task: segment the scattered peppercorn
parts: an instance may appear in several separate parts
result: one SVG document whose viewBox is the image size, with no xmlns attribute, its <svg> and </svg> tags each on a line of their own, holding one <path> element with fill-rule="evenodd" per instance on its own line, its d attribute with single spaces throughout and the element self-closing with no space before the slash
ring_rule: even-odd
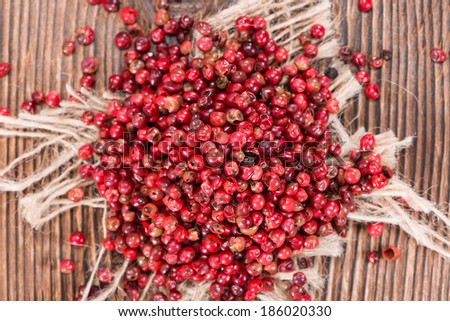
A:
<svg viewBox="0 0 450 321">
<path fill-rule="evenodd" d="M 10 72 L 11 70 L 11 64 L 9 63 L 0 63 L 0 78 L 6 77 Z"/>
<path fill-rule="evenodd" d="M 382 256 L 386 261 L 391 262 L 397 260 L 400 256 L 401 254 L 400 249 L 399 249 L 396 247 L 391 245 L 383 249 L 382 254 Z"/>
</svg>

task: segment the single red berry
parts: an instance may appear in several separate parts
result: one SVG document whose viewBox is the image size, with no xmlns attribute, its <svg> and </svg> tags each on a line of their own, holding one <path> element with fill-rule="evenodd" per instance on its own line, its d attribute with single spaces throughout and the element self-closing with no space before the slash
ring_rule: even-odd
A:
<svg viewBox="0 0 450 321">
<path fill-rule="evenodd" d="M 377 223 L 370 223 L 368 226 L 368 233 L 371 237 L 378 238 L 380 237 L 382 233 L 384 228 L 384 224 L 379 222 L 375 222 Z"/>
<path fill-rule="evenodd" d="M 378 252 L 372 251 L 371 250 L 368 254 L 368 261 L 373 264 L 376 264 L 378 262 L 380 257 Z"/>
<path fill-rule="evenodd" d="M 80 27 L 76 32 L 76 39 L 79 44 L 82 45 L 86 46 L 92 44 L 95 39 L 95 34 L 94 30 L 90 27 L 88 26 L 84 26 L 86 27 Z"/>
<path fill-rule="evenodd" d="M 376 56 L 371 56 L 369 60 L 369 66 L 373 69 L 377 69 L 381 68 L 384 62 L 384 59 L 381 58 Z"/>
<path fill-rule="evenodd" d="M 32 93 L 32 99 L 35 104 L 40 104 L 44 102 L 46 97 L 44 93 L 41 91 L 36 91 Z"/>
<path fill-rule="evenodd" d="M 353 52 L 351 48 L 347 46 L 344 46 L 339 49 L 338 55 L 339 59 L 346 63 L 350 62 L 353 56 Z"/>
<path fill-rule="evenodd" d="M 81 146 L 78 150 L 78 155 L 81 159 L 86 160 L 92 157 L 93 155 L 93 149 L 91 145 L 89 144 L 88 144 Z"/>
<path fill-rule="evenodd" d="M 61 273 L 68 274 L 72 273 L 75 269 L 75 265 L 73 261 L 65 259 L 60 262 L 60 269 Z"/>
<path fill-rule="evenodd" d="M 365 55 L 359 52 L 358 52 L 354 54 L 352 58 L 352 62 L 355 66 L 359 67 L 363 67 L 365 64 Z"/>
<path fill-rule="evenodd" d="M 74 41 L 70 40 L 68 40 L 63 43 L 62 50 L 64 55 L 69 56 L 73 54 L 76 49 L 76 45 Z"/>
<path fill-rule="evenodd" d="M 108 238 L 104 240 L 103 239 L 102 244 L 103 248 L 107 251 L 114 251 L 115 249 L 115 242 L 112 240 Z"/>
<path fill-rule="evenodd" d="M 151 46 L 151 42 L 149 38 L 141 36 L 142 37 L 139 37 L 135 40 L 134 45 L 136 51 L 141 53 L 149 51 Z"/>
<path fill-rule="evenodd" d="M 81 232 L 72 232 L 69 239 L 70 244 L 76 246 L 81 246 L 85 245 L 85 235 Z"/>
<path fill-rule="evenodd" d="M 3 116 L 10 116 L 10 110 L 5 107 L 0 107 L 0 115 Z"/>
<path fill-rule="evenodd" d="M 50 107 L 52 108 L 56 108 L 59 106 L 60 102 L 60 95 L 58 92 L 54 91 L 50 91 L 47 95 L 45 99 L 46 104 Z"/>
<path fill-rule="evenodd" d="M 2 78 L 6 76 L 10 73 L 11 69 L 11 64 L 9 63 L 0 63 L 0 78 Z"/>
<path fill-rule="evenodd" d="M 108 12 L 116 12 L 120 10 L 120 0 L 102 0 L 102 5 L 104 9 Z"/>
<path fill-rule="evenodd" d="M 198 40 L 196 44 L 197 48 L 203 52 L 207 52 L 211 50 L 213 46 L 213 42 L 211 38 L 210 37 L 206 37 L 204 36 Z"/>
<path fill-rule="evenodd" d="M 315 24 L 311 27 L 310 32 L 310 34 L 312 38 L 317 39 L 322 39 L 325 33 L 325 28 L 323 25 L 319 24 Z"/>
<path fill-rule="evenodd" d="M 104 268 L 100 268 L 97 273 L 97 276 L 100 282 L 104 284 L 109 284 L 114 278 L 114 272 L 110 269 Z"/>
<path fill-rule="evenodd" d="M 197 23 L 196 28 L 197 31 L 204 36 L 210 36 L 212 32 L 212 28 L 210 24 L 209 23 L 204 21 L 201 21 Z"/>
<path fill-rule="evenodd" d="M 392 52 L 389 50 L 385 49 L 384 48 L 381 52 L 380 56 L 386 61 L 390 61 L 392 58 Z"/>
<path fill-rule="evenodd" d="M 370 83 L 365 87 L 364 92 L 366 97 L 371 100 L 377 100 L 380 96 L 380 90 L 378 86 L 374 83 Z"/>
<path fill-rule="evenodd" d="M 354 168 L 348 168 L 344 173 L 344 177 L 345 181 L 349 184 L 355 184 L 359 182 L 361 178 L 361 173 L 358 169 Z"/>
<path fill-rule="evenodd" d="M 127 49 L 132 45 L 132 39 L 129 33 L 125 32 L 120 32 L 118 33 L 117 33 L 114 39 L 114 42 L 117 47 L 122 50 Z"/>
<path fill-rule="evenodd" d="M 295 272 L 297 273 L 293 274 L 292 280 L 292 284 L 294 284 L 301 287 L 305 285 L 307 281 L 306 275 L 302 272 Z"/>
<path fill-rule="evenodd" d="M 371 151 L 374 149 L 375 143 L 375 136 L 372 134 L 366 134 L 362 136 L 360 140 L 360 146 L 362 151 Z"/>
<path fill-rule="evenodd" d="M 433 62 L 437 63 L 441 63 L 445 61 L 446 61 L 447 57 L 445 52 L 441 49 L 440 49 L 435 48 L 430 51 L 430 56 Z"/>
<path fill-rule="evenodd" d="M 355 78 L 361 85 L 365 85 L 369 84 L 370 80 L 370 76 L 369 75 L 366 71 L 362 70 L 355 72 Z"/>
<path fill-rule="evenodd" d="M 382 254 L 382 256 L 386 261 L 391 262 L 396 260 L 400 257 L 401 253 L 399 248 L 396 247 L 391 245 L 383 249 Z"/>
<path fill-rule="evenodd" d="M 373 6 L 372 1 L 373 0 L 358 0 L 358 6 L 359 10 L 363 12 L 367 12 L 371 10 Z"/>
<path fill-rule="evenodd" d="M 21 106 L 21 110 L 26 113 L 33 114 L 35 114 L 36 110 L 36 104 L 32 101 L 27 101 L 29 100 L 25 101 L 24 101 Z"/>
<path fill-rule="evenodd" d="M 281 63 L 287 61 L 289 54 L 286 48 L 282 47 L 278 47 L 280 48 L 277 48 L 274 54 L 274 57 L 277 62 Z"/>
<path fill-rule="evenodd" d="M 387 178 L 382 174 L 375 174 L 377 175 L 373 175 L 371 179 L 372 186 L 375 188 L 380 189 L 384 187 L 385 187 L 388 182 Z"/>
<path fill-rule="evenodd" d="M 75 187 L 68 191 L 67 197 L 69 200 L 75 203 L 79 202 L 84 196 L 84 192 L 81 188 L 77 187 Z"/>
<path fill-rule="evenodd" d="M 96 72 L 98 68 L 98 60 L 94 57 L 87 57 L 83 59 L 81 63 L 81 69 L 83 73 L 85 73 L 92 74 Z"/>
<path fill-rule="evenodd" d="M 251 27 L 255 30 L 264 29 L 267 27 L 267 23 L 265 19 L 263 17 L 259 16 L 255 16 L 252 20 Z"/>
<path fill-rule="evenodd" d="M 86 88 L 92 88 L 95 84 L 95 77 L 91 74 L 84 74 L 80 79 L 80 86 Z"/>
<path fill-rule="evenodd" d="M 249 17 L 245 16 L 240 16 L 235 22 L 236 29 L 239 31 L 245 31 L 250 29 L 252 21 Z"/>
<path fill-rule="evenodd" d="M 130 7 L 127 7 L 120 10 L 119 15 L 120 19 L 122 20 L 124 24 L 129 25 L 130 25 L 136 22 L 137 18 L 137 14 L 136 10 Z"/>
</svg>

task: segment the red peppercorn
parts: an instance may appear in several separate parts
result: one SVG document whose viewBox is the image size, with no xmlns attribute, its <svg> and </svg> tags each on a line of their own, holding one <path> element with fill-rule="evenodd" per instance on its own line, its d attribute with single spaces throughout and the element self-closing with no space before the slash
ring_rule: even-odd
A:
<svg viewBox="0 0 450 321">
<path fill-rule="evenodd" d="M 102 0 L 102 5 L 104 9 L 108 12 L 116 12 L 120 10 L 120 0 Z"/>
<path fill-rule="evenodd" d="M 375 136 L 372 134 L 366 134 L 362 136 L 360 140 L 360 146 L 362 151 L 371 151 L 374 149 L 375 143 Z"/>
<path fill-rule="evenodd" d="M 86 88 L 92 88 L 95 84 L 95 78 L 93 75 L 89 74 L 84 74 L 80 79 L 80 86 Z"/>
<path fill-rule="evenodd" d="M 397 260 L 400 256 L 401 252 L 399 251 L 401 250 L 396 247 L 391 245 L 383 249 L 382 254 L 382 256 L 386 261 L 391 262 Z"/>
<path fill-rule="evenodd" d="M 277 48 L 274 54 L 274 57 L 277 62 L 281 63 L 287 61 L 289 54 L 286 48 L 280 47 L 278 48 Z"/>
<path fill-rule="evenodd" d="M 127 7 L 120 10 L 119 15 L 120 19 L 122 20 L 124 24 L 129 25 L 130 25 L 136 22 L 137 18 L 137 14 L 136 10 L 130 7 Z"/>
<path fill-rule="evenodd" d="M 61 273 L 65 274 L 69 274 L 74 272 L 73 271 L 75 270 L 75 265 L 73 261 L 69 260 L 65 259 L 67 260 L 62 260 L 60 263 L 60 269 Z"/>
<path fill-rule="evenodd" d="M 325 33 L 325 28 L 323 25 L 319 24 L 315 24 L 311 27 L 310 32 L 310 34 L 312 38 L 317 39 L 322 39 Z"/>
<path fill-rule="evenodd" d="M 36 106 L 34 102 L 32 101 L 24 101 L 21 106 L 21 110 L 26 113 L 33 114 L 35 114 L 36 108 Z"/>
<path fill-rule="evenodd" d="M 50 107 L 52 108 L 56 108 L 59 106 L 60 102 L 60 95 L 58 92 L 54 91 L 50 91 L 47 95 L 45 99 L 46 104 Z"/>
<path fill-rule="evenodd" d="M 353 56 L 353 52 L 352 49 L 347 46 L 343 46 L 345 47 L 341 47 L 338 53 L 339 59 L 346 63 L 350 62 Z"/>
<path fill-rule="evenodd" d="M 256 16 L 252 19 L 251 26 L 254 30 L 265 29 L 267 25 L 267 23 L 265 19 L 263 17 L 259 16 Z"/>
<path fill-rule="evenodd" d="M 366 71 L 360 70 L 355 73 L 355 78 L 361 85 L 365 85 L 369 84 L 370 80 L 370 76 L 369 75 Z"/>
<path fill-rule="evenodd" d="M 256 44 L 260 46 L 264 46 L 268 43 L 270 39 L 270 35 L 269 34 L 266 30 L 262 29 L 258 29 L 260 30 L 256 30 L 253 35 L 253 40 Z"/>
<path fill-rule="evenodd" d="M 441 49 L 433 48 L 430 52 L 430 56 L 433 62 L 437 63 L 441 63 L 447 60 L 447 57 L 445 52 Z"/>
<path fill-rule="evenodd" d="M 198 40 L 196 44 L 197 48 L 203 52 L 207 52 L 211 50 L 213 46 L 213 42 L 211 38 L 210 37 L 206 37 L 204 36 Z"/>
<path fill-rule="evenodd" d="M 245 31 L 250 29 L 251 25 L 252 22 L 250 18 L 246 16 L 240 16 L 235 22 L 236 29 L 239 31 Z"/>
<path fill-rule="evenodd" d="M 79 44 L 82 45 L 86 46 L 92 44 L 95 39 L 95 34 L 94 30 L 90 27 L 88 26 L 84 26 L 86 27 L 80 27 L 76 32 L 76 39 Z"/>
<path fill-rule="evenodd" d="M 68 40 L 63 43 L 62 50 L 64 55 L 69 56 L 73 54 L 76 48 L 76 46 L 75 42 L 71 40 Z"/>
<path fill-rule="evenodd" d="M 88 144 L 81 146 L 78 150 L 78 155 L 81 159 L 86 160 L 92 157 L 93 155 L 93 149 L 91 145 L 89 144 Z"/>
<path fill-rule="evenodd" d="M 3 116 L 10 116 L 10 110 L 4 107 L 0 107 L 0 115 Z"/>
<path fill-rule="evenodd" d="M 373 0 L 358 0 L 358 6 L 359 10 L 363 12 L 367 12 L 371 10 L 373 6 L 372 1 Z"/>
<path fill-rule="evenodd" d="M 374 83 L 370 83 L 365 87 L 364 92 L 366 97 L 371 100 L 375 100 L 379 98 L 380 96 L 380 91 L 379 87 L 375 84 Z"/>
<path fill-rule="evenodd" d="M 71 245 L 78 246 L 84 246 L 86 241 L 85 239 L 85 235 L 81 232 L 75 232 L 71 233 L 69 241 Z"/>
<path fill-rule="evenodd" d="M 115 45 L 120 49 L 122 50 L 127 49 L 132 45 L 132 39 L 129 33 L 125 32 L 120 32 L 115 36 L 114 41 Z"/>
<path fill-rule="evenodd" d="M 374 251 L 370 251 L 368 254 L 368 261 L 373 264 L 376 264 L 379 260 L 379 253 Z"/>
<path fill-rule="evenodd" d="M 361 178 L 361 173 L 358 169 L 354 168 L 350 168 L 345 171 L 344 176 L 345 181 L 349 184 L 355 184 L 359 182 Z"/>
<path fill-rule="evenodd" d="M 380 237 L 382 233 L 384 228 L 384 224 L 382 223 L 376 222 L 378 223 L 370 223 L 368 226 L 368 232 L 371 237 L 378 238 Z"/>
<path fill-rule="evenodd" d="M 363 67 L 365 64 L 365 55 L 359 52 L 358 52 L 353 55 L 352 60 L 353 64 L 358 67 Z"/>
<path fill-rule="evenodd" d="M 69 200 L 75 203 L 79 202 L 84 196 L 84 192 L 81 188 L 75 187 L 68 192 L 67 197 Z"/>
<path fill-rule="evenodd" d="M 377 69 L 381 68 L 384 62 L 384 60 L 382 58 L 374 56 L 371 56 L 369 60 L 369 66 L 373 69 Z"/>
<path fill-rule="evenodd" d="M 44 102 L 45 100 L 45 94 L 41 91 L 36 91 L 32 93 L 32 101 L 36 104 L 40 104 Z"/>
<path fill-rule="evenodd" d="M 9 63 L 0 63 L 0 78 L 6 77 L 10 72 L 11 70 L 11 64 Z"/>
<path fill-rule="evenodd" d="M 98 60 L 94 57 L 87 57 L 83 59 L 81 63 L 81 69 L 83 73 L 85 73 L 92 74 L 96 72 L 98 68 Z"/>
<path fill-rule="evenodd" d="M 204 21 L 201 21 L 197 23 L 196 28 L 197 31 L 204 36 L 210 36 L 212 32 L 212 28 L 210 24 L 209 23 Z"/>
</svg>

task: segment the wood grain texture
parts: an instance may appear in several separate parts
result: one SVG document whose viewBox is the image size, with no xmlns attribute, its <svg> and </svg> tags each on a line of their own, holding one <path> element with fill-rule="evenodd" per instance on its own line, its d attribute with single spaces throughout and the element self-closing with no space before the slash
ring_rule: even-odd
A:
<svg viewBox="0 0 450 321">
<path fill-rule="evenodd" d="M 351 130 L 364 126 L 376 132 L 391 129 L 401 137 L 416 135 L 413 147 L 401 156 L 399 171 L 417 190 L 426 192 L 429 198 L 440 203 L 449 203 L 450 157 L 450 62 L 433 65 L 428 55 L 430 48 L 440 47 L 448 51 L 450 47 L 450 4 L 448 0 L 392 1 L 376 1 L 373 12 L 366 14 L 359 13 L 355 0 L 336 1 L 333 9 L 337 19 L 337 28 L 343 43 L 363 52 L 377 54 L 382 49 L 392 49 L 393 59 L 378 71 L 371 71 L 371 75 L 382 88 L 381 101 L 368 103 L 363 97 L 350 103 L 345 118 Z M 0 0 L 0 61 L 9 61 L 14 65 L 10 76 L 0 80 L 0 106 L 8 106 L 15 114 L 21 102 L 29 97 L 34 89 L 63 91 L 66 83 L 80 78 L 79 65 L 84 56 L 94 55 L 103 62 L 97 75 L 98 90 L 105 84 L 106 76 L 120 71 L 120 53 L 113 47 L 113 35 L 122 28 L 117 15 L 104 12 L 100 7 L 88 6 L 85 0 Z M 37 232 L 24 223 L 17 213 L 17 204 L 21 196 L 4 192 L 0 197 L 0 300 L 71 300 L 78 285 L 83 283 L 94 258 L 98 234 L 99 216 L 90 211 L 77 210 L 56 219 Z M 435 254 L 419 246 L 396 228 L 387 228 L 380 240 L 369 239 L 364 225 L 352 224 L 348 238 L 349 242 L 344 257 L 327 261 L 323 268 L 330 273 L 323 299 L 334 300 L 450 300 L 450 265 Z M 95 44 L 78 50 L 72 57 L 63 57 L 60 47 L 64 40 L 72 38 L 77 26 L 92 25 L 98 34 Z M 373 266 L 366 263 L 366 253 L 389 244 L 396 244 L 404 251 L 397 262 L 390 264 L 383 262 Z M 0 139 L 0 163 L 5 164 L 32 146 L 31 142 L 13 138 L 8 140 Z M 66 242 L 72 230 L 83 230 L 88 237 L 88 246 L 84 249 L 74 249 Z M 59 259 L 72 257 L 75 261 L 77 270 L 73 275 L 63 276 L 58 271 Z M 18 174 L 26 175 L 52 159 L 44 153 L 42 157 L 22 165 Z M 195 13 L 202 1 L 175 1 L 173 11 Z M 147 12 L 151 12 L 150 0 L 125 1 Z"/>
</svg>

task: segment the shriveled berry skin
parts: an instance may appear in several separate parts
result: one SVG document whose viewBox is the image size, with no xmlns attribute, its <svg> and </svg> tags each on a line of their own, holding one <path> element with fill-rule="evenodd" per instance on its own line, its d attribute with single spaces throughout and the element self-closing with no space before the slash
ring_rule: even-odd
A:
<svg viewBox="0 0 450 321">
<path fill-rule="evenodd" d="M 400 257 L 401 253 L 400 249 L 394 246 L 390 245 L 390 246 L 385 247 L 382 252 L 382 258 L 389 262 L 392 262 L 396 260 Z"/>
</svg>

